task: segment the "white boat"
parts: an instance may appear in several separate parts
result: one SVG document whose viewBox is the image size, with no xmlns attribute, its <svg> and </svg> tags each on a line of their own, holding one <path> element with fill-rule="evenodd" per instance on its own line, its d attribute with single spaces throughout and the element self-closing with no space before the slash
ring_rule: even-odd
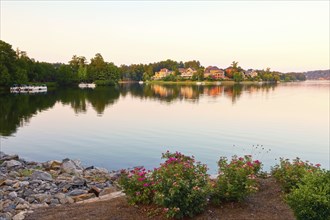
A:
<svg viewBox="0 0 330 220">
<path fill-rule="evenodd" d="M 145 83 L 142 81 L 137 82 L 140 84 L 141 84 Z"/>
<path fill-rule="evenodd" d="M 216 85 L 221 85 L 221 82 L 216 82 Z"/>
<path fill-rule="evenodd" d="M 203 83 L 201 82 L 196 82 L 196 85 L 201 85 Z"/>
<path fill-rule="evenodd" d="M 43 92 L 47 92 L 47 86 L 45 85 L 33 86 L 35 85 L 12 85 L 14 86 L 10 87 L 10 92 L 13 93 L 30 93 Z"/>
<path fill-rule="evenodd" d="M 96 86 L 96 84 L 94 83 L 81 83 L 77 86 L 80 88 L 95 88 Z"/>
</svg>

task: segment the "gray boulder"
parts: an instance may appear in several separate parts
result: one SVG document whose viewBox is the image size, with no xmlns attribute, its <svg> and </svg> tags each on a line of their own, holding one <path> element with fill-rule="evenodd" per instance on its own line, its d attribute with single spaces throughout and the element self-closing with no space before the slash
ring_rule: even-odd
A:
<svg viewBox="0 0 330 220">
<path fill-rule="evenodd" d="M 36 172 L 35 170 L 31 176 L 31 179 L 36 180 L 51 181 L 53 180 L 52 176 L 49 173 L 42 171 L 37 170 Z"/>
</svg>

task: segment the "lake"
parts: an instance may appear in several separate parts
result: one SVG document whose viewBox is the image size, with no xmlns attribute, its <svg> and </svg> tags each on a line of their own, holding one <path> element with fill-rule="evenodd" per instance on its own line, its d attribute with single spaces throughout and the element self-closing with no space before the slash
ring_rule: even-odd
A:
<svg viewBox="0 0 330 220">
<path fill-rule="evenodd" d="M 243 85 L 197 86 L 140 84 L 121 84 L 116 87 L 102 87 L 94 89 L 62 89 L 50 90 L 44 94 L 0 94 L 0 118 L 1 150 L 8 154 L 18 154 L 27 160 L 42 161 L 68 158 L 81 160 L 85 166 L 93 165 L 114 170 L 143 165 L 149 168 L 157 167 L 161 161 L 161 153 L 167 150 L 178 151 L 188 155 L 194 155 L 196 159 L 208 165 L 210 174 L 217 171 L 217 162 L 220 156 L 226 156 L 250 154 L 264 163 L 264 170 L 269 171 L 271 166 L 277 163 L 279 157 L 292 158 L 299 157 L 314 163 L 321 163 L 323 168 L 329 169 L 329 81 L 305 81 L 307 82 L 292 83 Z"/>
</svg>

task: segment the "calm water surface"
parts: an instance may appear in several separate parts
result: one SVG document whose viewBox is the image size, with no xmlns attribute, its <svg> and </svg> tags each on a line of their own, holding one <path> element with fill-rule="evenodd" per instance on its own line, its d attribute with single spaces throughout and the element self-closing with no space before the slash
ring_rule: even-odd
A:
<svg viewBox="0 0 330 220">
<path fill-rule="evenodd" d="M 112 170 L 142 165 L 151 168 L 157 166 L 161 161 L 161 153 L 167 150 L 182 152 L 189 155 L 194 155 L 197 159 L 208 165 L 211 174 L 217 171 L 216 163 L 220 156 L 252 154 L 255 158 L 264 161 L 264 170 L 269 170 L 279 157 L 293 158 L 298 157 L 316 163 L 321 163 L 323 168 L 329 169 L 329 81 L 325 82 L 308 81 L 301 83 L 283 83 L 276 85 L 197 86 L 176 86 L 125 84 L 114 88 L 97 88 L 93 90 L 61 89 L 50 91 L 46 94 L 0 94 L 0 118 L 1 150 L 7 153 L 16 153 L 28 160 L 43 161 L 54 159 L 60 160 L 67 157 L 82 160 L 83 164 L 104 167 Z"/>
</svg>

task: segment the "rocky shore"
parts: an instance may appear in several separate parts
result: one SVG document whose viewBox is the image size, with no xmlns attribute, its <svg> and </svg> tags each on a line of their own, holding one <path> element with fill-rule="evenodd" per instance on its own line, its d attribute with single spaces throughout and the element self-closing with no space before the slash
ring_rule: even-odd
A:
<svg viewBox="0 0 330 220">
<path fill-rule="evenodd" d="M 9 219 L 17 220 L 24 219 L 26 214 L 33 212 L 33 210 L 40 207 L 59 206 L 65 204 L 69 204 L 103 196 L 121 190 L 117 185 L 117 180 L 120 175 L 120 171 L 114 171 L 110 172 L 106 169 L 92 166 L 86 168 L 82 166 L 80 161 L 76 160 L 66 159 L 59 161 L 54 160 L 41 163 L 31 161 L 27 161 L 21 158 L 17 155 L 7 155 L 0 151 L 0 220 Z"/>
</svg>

